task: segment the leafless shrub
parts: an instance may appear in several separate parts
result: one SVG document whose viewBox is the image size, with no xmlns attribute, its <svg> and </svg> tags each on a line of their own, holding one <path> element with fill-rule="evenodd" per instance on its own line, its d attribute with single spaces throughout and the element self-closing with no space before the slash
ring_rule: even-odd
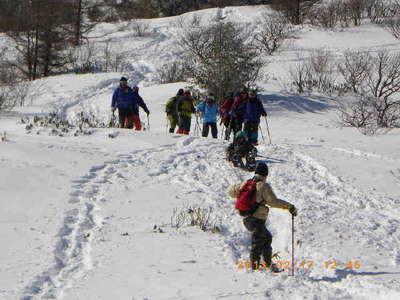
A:
<svg viewBox="0 0 400 300">
<path fill-rule="evenodd" d="M 129 24 L 129 29 L 133 32 L 134 36 L 141 37 L 143 37 L 149 35 L 149 32 L 150 26 L 148 22 L 149 21 L 144 20 L 132 19 Z"/>
<path fill-rule="evenodd" d="M 387 19 L 383 22 L 383 24 L 384 28 L 392 34 L 395 38 L 400 39 L 400 16 L 394 16 L 394 17 Z"/>
<path fill-rule="evenodd" d="M 318 50 L 311 53 L 310 57 L 306 58 L 298 56 L 298 60 L 294 65 L 289 68 L 289 77 L 292 85 L 298 93 L 310 92 L 316 89 L 321 92 L 332 93 L 335 88 L 335 80 L 336 80 L 334 68 L 334 61 L 330 52 L 323 50 Z"/>
<path fill-rule="evenodd" d="M 269 55 L 271 55 L 280 48 L 285 40 L 289 37 L 293 30 L 293 26 L 288 21 L 280 12 L 276 12 L 272 14 L 264 13 L 260 21 L 260 32 L 255 34 L 254 39 L 255 45 L 265 52 Z"/>
<path fill-rule="evenodd" d="M 374 108 L 374 103 L 376 102 L 376 98 L 372 97 L 368 97 L 364 95 L 356 95 L 354 99 L 347 99 L 345 98 L 338 100 L 338 104 L 339 116 L 341 121 L 343 125 L 352 127 L 361 128 L 371 127 L 376 124 L 376 112 Z"/>
<path fill-rule="evenodd" d="M 214 233 L 220 232 L 220 228 L 218 226 L 219 221 L 217 217 L 214 216 L 213 211 L 211 207 L 207 208 L 203 208 L 196 206 L 187 206 L 180 208 L 174 208 L 171 218 L 171 226 L 178 229 L 184 226 L 195 226 L 199 228 L 204 231 L 210 231 Z"/>
<path fill-rule="evenodd" d="M 178 82 L 185 81 L 186 79 L 185 69 L 185 65 L 183 61 L 182 61 L 177 60 L 170 63 L 161 66 L 161 67 L 157 68 L 156 73 L 157 81 L 161 84 Z"/>
<path fill-rule="evenodd" d="M 95 72 L 96 66 L 96 57 L 98 53 L 98 50 L 93 42 L 87 41 L 87 42 L 77 47 L 70 49 L 68 56 L 71 65 L 72 65 L 74 72 L 79 74 Z"/>
<path fill-rule="evenodd" d="M 366 10 L 368 18 L 370 19 L 372 23 L 378 24 L 382 24 L 387 19 L 393 18 L 396 14 L 396 10 L 397 12 L 399 8 L 399 3 L 387 3 L 381 0 L 367 0 L 366 3 Z"/>
<path fill-rule="evenodd" d="M 311 23 L 314 25 L 318 25 L 324 28 L 331 29 L 335 28 L 340 20 L 339 16 L 341 8 L 339 1 L 331 1 L 327 3 L 320 3 L 319 5 L 315 5 L 311 10 L 309 15 Z"/>
<path fill-rule="evenodd" d="M 348 90 L 352 90 L 356 94 L 362 86 L 366 79 L 370 71 L 372 58 L 368 53 L 361 51 L 345 51 L 343 57 L 343 58 L 338 65 L 338 69 L 339 73 L 343 76 L 345 88 Z"/>
<path fill-rule="evenodd" d="M 349 15 L 353 22 L 354 27 L 355 26 L 360 26 L 363 18 L 363 15 L 366 9 L 366 0 L 344 0 L 344 5 L 347 9 L 347 11 Z"/>
</svg>

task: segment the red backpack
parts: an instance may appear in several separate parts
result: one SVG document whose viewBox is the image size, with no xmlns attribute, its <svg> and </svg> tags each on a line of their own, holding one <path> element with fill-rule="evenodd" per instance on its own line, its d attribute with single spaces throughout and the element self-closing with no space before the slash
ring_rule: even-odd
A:
<svg viewBox="0 0 400 300">
<path fill-rule="evenodd" d="M 240 216 L 247 216 L 251 215 L 255 212 L 259 205 L 260 204 L 256 202 L 256 191 L 257 193 L 256 184 L 257 182 L 252 179 L 249 179 L 243 186 L 239 191 L 235 207 L 239 212 Z"/>
</svg>

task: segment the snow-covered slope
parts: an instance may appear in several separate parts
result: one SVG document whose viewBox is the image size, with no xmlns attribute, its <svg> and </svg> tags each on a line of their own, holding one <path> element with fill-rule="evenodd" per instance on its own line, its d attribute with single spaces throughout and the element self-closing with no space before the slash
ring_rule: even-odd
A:
<svg viewBox="0 0 400 300">
<path fill-rule="evenodd" d="M 261 124 L 266 142 L 260 145 L 258 161 L 268 162 L 270 169 L 269 181 L 279 197 L 296 205 L 300 209 L 295 226 L 295 256 L 298 266 L 292 278 L 287 271 L 281 274 L 237 270 L 237 261 L 248 259 L 250 238 L 234 208 L 234 200 L 227 198 L 227 187 L 250 177 L 249 173 L 231 167 L 224 159 L 225 141 L 193 136 L 167 135 L 164 108 L 165 101 L 187 83 L 151 86 L 152 68 L 138 69 L 130 76 L 132 83 L 141 85 L 140 93 L 150 108 L 150 131 L 138 132 L 119 129 L 93 129 L 90 135 L 53 135 L 50 128 L 36 127 L 27 132 L 19 117 L 57 111 L 74 123 L 80 111 L 90 111 L 107 124 L 110 116 L 110 96 L 121 75 L 117 73 L 57 76 L 35 82 L 31 94 L 36 96 L 30 104 L 11 113 L 0 115 L 0 133 L 7 131 L 7 141 L 0 144 L 0 299 L 244 299 L 400 299 L 400 254 L 398 247 L 400 241 L 398 211 L 400 204 L 400 132 L 393 130 L 384 135 L 364 136 L 354 129 L 338 127 L 332 102 L 322 97 L 301 97 L 280 92 L 279 84 L 273 80 L 264 86 L 265 91 L 261 97 L 269 114 L 269 126 L 273 145 L 268 145 L 266 124 Z M 325 33 L 332 36 L 332 49 L 339 52 L 349 46 L 370 48 L 390 44 L 396 49 L 398 43 L 380 29 L 368 25 L 350 32 Z M 163 55 L 173 57 L 172 38 L 159 39 L 151 37 L 141 46 L 129 37 L 129 32 L 116 32 L 114 38 L 142 55 L 140 64 L 158 66 L 164 62 Z M 189 206 L 211 209 L 213 218 L 218 220 L 219 233 L 205 232 L 195 227 L 172 228 L 171 223 L 174 209 L 183 210 Z M 287 211 L 272 209 L 267 225 L 274 237 L 272 249 L 280 254 L 282 262 L 289 260 L 291 245 L 291 220 Z M 247 7 L 203 11 L 198 14 L 223 14 L 228 18 L 250 22 L 260 9 Z M 322 41 L 322 32 L 304 30 L 294 46 L 304 50 L 329 46 Z M 295 57 L 294 51 L 286 50 L 269 66 L 278 76 Z M 177 18 L 167 18 L 151 21 L 156 26 L 163 29 L 166 36 L 173 36 L 173 30 L 167 24 Z M 326 266 L 324 261 L 353 262 L 352 268 Z"/>
</svg>

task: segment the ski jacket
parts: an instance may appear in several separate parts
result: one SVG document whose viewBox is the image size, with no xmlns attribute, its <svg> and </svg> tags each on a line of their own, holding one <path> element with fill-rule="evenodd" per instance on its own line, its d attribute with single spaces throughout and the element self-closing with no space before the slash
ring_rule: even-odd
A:
<svg viewBox="0 0 400 300">
<path fill-rule="evenodd" d="M 269 207 L 285 209 L 289 209 L 292 205 L 290 203 L 283 200 L 277 198 L 272 189 L 268 183 L 266 183 L 266 176 L 257 175 L 253 178 L 257 181 L 256 186 L 257 191 L 256 194 L 256 202 L 261 204 L 253 214 L 252 216 L 259 219 L 266 220 L 268 216 L 269 211 Z M 237 198 L 240 189 L 248 182 L 246 181 L 239 184 L 234 185 L 229 188 L 229 196 L 232 198 Z"/>
<path fill-rule="evenodd" d="M 132 105 L 132 111 L 134 115 L 138 115 L 139 113 L 139 107 L 141 107 L 148 115 L 149 111 L 141 96 L 136 92 L 133 92 Z"/>
<path fill-rule="evenodd" d="M 231 108 L 231 112 L 232 111 L 234 115 L 241 117 L 244 115 L 246 108 L 246 104 L 248 100 L 248 98 L 243 98 L 239 96 L 237 97 L 236 97 Z"/>
<path fill-rule="evenodd" d="M 258 123 L 260 122 L 260 117 L 261 115 L 266 116 L 266 113 L 262 103 L 258 98 L 254 97 L 255 98 L 249 98 L 249 99 L 245 106 L 244 118 L 244 122 L 247 123 L 247 122 Z"/>
<path fill-rule="evenodd" d="M 166 115 L 171 115 L 175 117 L 177 116 L 177 111 L 176 111 L 178 96 L 174 96 L 174 97 L 169 98 L 167 102 L 165 112 L 168 114 Z"/>
<path fill-rule="evenodd" d="M 195 113 L 195 109 L 193 104 L 193 100 L 191 97 L 187 97 L 183 96 L 179 98 L 178 99 L 176 106 L 177 104 L 177 111 L 178 115 L 184 116 L 190 118 L 192 113 Z"/>
<path fill-rule="evenodd" d="M 200 103 L 197 108 L 197 112 L 201 112 L 202 114 L 203 119 L 203 123 L 216 123 L 219 112 L 218 106 L 215 102 L 211 103 L 206 103 L 206 101 L 204 101 Z"/>
<path fill-rule="evenodd" d="M 121 108 L 128 109 L 132 109 L 133 104 L 133 100 L 134 94 L 133 96 L 133 91 L 128 85 L 125 89 L 121 87 L 116 88 L 114 91 L 112 98 L 112 102 L 111 107 Z"/>
<path fill-rule="evenodd" d="M 228 97 L 223 103 L 220 108 L 220 111 L 222 115 L 222 119 L 221 122 L 224 122 L 229 116 L 229 114 L 232 108 L 232 106 L 234 102 L 234 98 L 230 97 Z"/>
</svg>

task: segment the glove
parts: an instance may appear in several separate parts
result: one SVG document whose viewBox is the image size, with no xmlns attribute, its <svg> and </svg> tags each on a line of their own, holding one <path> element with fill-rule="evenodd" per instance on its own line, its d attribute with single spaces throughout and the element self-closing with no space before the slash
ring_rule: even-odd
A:
<svg viewBox="0 0 400 300">
<path fill-rule="evenodd" d="M 115 112 L 116 108 L 117 107 L 111 107 L 111 111 L 114 112 Z"/>
<path fill-rule="evenodd" d="M 150 113 L 149 109 L 148 111 L 147 109 L 146 114 L 149 115 Z"/>
<path fill-rule="evenodd" d="M 289 209 L 289 213 L 290 212 L 292 216 L 297 216 L 297 212 L 298 213 L 296 208 L 293 204 Z"/>
<path fill-rule="evenodd" d="M 265 113 L 263 113 L 262 116 L 266 117 L 268 115 Z"/>
</svg>

